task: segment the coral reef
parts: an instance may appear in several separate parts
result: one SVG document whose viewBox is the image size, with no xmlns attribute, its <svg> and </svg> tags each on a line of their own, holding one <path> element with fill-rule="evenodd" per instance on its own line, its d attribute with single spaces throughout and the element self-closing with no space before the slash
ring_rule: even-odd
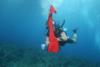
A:
<svg viewBox="0 0 100 67">
<path fill-rule="evenodd" d="M 34 47 L 36 48 L 21 48 L 13 46 L 11 46 L 4 44 L 1 43 L 0 46 L 0 67 L 100 67 L 100 63 L 91 63 L 84 59 L 76 58 L 77 57 L 72 57 L 68 58 L 70 57 L 65 57 L 58 54 L 54 54 L 46 52 L 47 51 L 42 51 L 38 48 Z"/>
</svg>

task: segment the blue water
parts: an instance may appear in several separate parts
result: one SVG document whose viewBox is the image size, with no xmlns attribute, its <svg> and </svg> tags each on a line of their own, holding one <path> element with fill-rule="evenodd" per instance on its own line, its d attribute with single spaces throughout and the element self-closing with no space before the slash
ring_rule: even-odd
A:
<svg viewBox="0 0 100 67">
<path fill-rule="evenodd" d="M 37 47 L 41 49 L 40 47 L 42 43 L 44 43 L 46 31 L 45 26 L 46 21 L 47 21 L 49 6 L 44 7 L 44 9 L 41 5 L 43 2 L 43 0 L 0 0 L 0 42 L 11 43 L 16 43 L 17 45 L 17 47 Z M 85 58 L 91 61 L 96 62 L 100 61 L 100 24 L 100 1 L 98 0 L 63 0 L 62 4 L 58 7 L 56 8 L 57 12 L 57 14 L 54 14 L 53 17 L 59 23 L 63 21 L 65 18 L 66 22 L 64 26 L 64 27 L 68 28 L 69 35 L 72 34 L 72 29 L 77 28 L 78 28 L 78 39 L 76 44 L 65 44 L 67 45 L 63 47 L 60 52 L 62 54 L 65 56 L 74 56 L 78 57 Z M 47 0 L 44 0 L 44 5 L 45 3 L 45 1 Z M 47 10 L 46 8 L 47 7 Z M 44 13 L 46 14 L 43 14 Z"/>
</svg>

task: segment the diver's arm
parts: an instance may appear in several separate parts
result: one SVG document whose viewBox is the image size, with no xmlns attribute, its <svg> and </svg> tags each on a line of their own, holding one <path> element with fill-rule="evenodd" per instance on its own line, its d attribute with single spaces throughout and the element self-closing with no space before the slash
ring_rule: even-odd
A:
<svg viewBox="0 0 100 67">
<path fill-rule="evenodd" d="M 45 43 L 47 47 L 49 43 L 49 37 L 47 35 L 46 40 L 46 42 Z"/>
<path fill-rule="evenodd" d="M 47 48 L 49 43 L 49 38 L 50 37 L 46 36 L 45 44 L 43 44 L 41 45 L 41 49 L 44 50 L 46 46 Z"/>
</svg>

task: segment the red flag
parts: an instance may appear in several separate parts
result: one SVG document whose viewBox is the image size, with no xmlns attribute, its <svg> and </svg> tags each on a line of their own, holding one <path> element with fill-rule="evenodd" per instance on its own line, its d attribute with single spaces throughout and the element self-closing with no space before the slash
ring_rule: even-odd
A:
<svg viewBox="0 0 100 67">
<path fill-rule="evenodd" d="M 48 23 L 49 33 L 49 42 L 50 42 L 48 46 L 48 52 L 52 52 L 57 53 L 59 50 L 59 44 L 58 40 L 57 40 L 55 35 L 54 34 L 54 29 L 53 24 L 52 20 L 53 22 L 52 17 L 52 13 L 56 12 L 55 11 L 54 7 L 52 6 L 51 5 L 50 12 L 48 19 Z"/>
<path fill-rule="evenodd" d="M 52 14 L 56 12 L 55 8 L 51 5 L 50 10 L 51 15 Z"/>
</svg>

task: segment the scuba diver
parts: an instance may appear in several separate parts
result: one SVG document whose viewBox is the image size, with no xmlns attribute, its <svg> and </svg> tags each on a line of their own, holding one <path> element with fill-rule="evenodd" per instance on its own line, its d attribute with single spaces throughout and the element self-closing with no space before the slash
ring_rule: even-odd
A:
<svg viewBox="0 0 100 67">
<path fill-rule="evenodd" d="M 57 24 L 53 21 L 54 29 L 54 33 L 56 37 L 59 42 L 59 48 L 60 48 L 65 45 L 67 44 L 65 43 L 69 43 L 72 44 L 77 42 L 77 29 L 73 29 L 73 32 L 72 37 L 69 37 L 66 32 L 66 28 L 65 30 L 63 27 L 65 23 L 65 19 L 62 24 L 63 25 Z M 46 37 L 45 44 L 42 44 L 42 49 L 44 50 L 46 46 L 47 48 L 50 42 L 49 41 L 49 33 L 48 26 L 45 28 L 47 28 L 47 32 Z"/>
<path fill-rule="evenodd" d="M 74 28 L 72 37 L 69 37 L 64 30 L 63 27 L 65 23 L 65 19 L 64 22 L 63 21 L 62 25 L 57 24 L 53 21 L 52 16 L 53 13 L 56 13 L 56 11 L 54 7 L 52 5 L 50 8 L 50 12 L 48 17 L 47 26 L 46 24 L 47 28 L 47 32 L 46 37 L 45 44 L 42 44 L 41 47 L 44 51 L 45 47 L 49 48 L 48 49 L 48 52 L 52 52 L 55 53 L 59 52 L 60 47 L 65 45 L 67 43 L 76 43 L 77 39 L 77 29 L 75 29 Z"/>
<path fill-rule="evenodd" d="M 75 29 L 74 28 L 72 37 L 69 37 L 66 32 L 66 30 L 64 30 L 63 26 L 65 23 L 65 19 L 62 25 L 56 24 L 53 20 L 54 28 L 54 33 L 56 37 L 59 42 L 60 46 L 59 47 L 63 46 L 67 43 L 76 43 L 77 39 L 77 29 Z M 46 37 L 45 43 L 44 46 L 48 47 L 49 43 L 49 31 L 48 31 Z M 48 26 L 47 29 L 48 30 Z"/>
</svg>

